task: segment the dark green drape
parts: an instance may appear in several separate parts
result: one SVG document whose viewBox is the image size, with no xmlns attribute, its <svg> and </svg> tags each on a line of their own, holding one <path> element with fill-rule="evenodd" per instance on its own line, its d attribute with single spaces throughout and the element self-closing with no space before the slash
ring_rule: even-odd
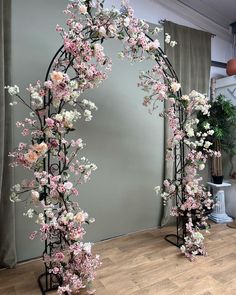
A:
<svg viewBox="0 0 236 295">
<path fill-rule="evenodd" d="M 171 40 L 177 41 L 177 45 L 172 48 L 169 44 L 165 44 L 165 52 L 178 76 L 182 91 L 183 94 L 189 94 L 193 89 L 204 94 L 209 92 L 210 71 L 211 63 L 211 35 L 210 33 L 190 28 L 167 21 L 164 22 L 164 32 L 169 34 L 171 36 Z M 170 210 L 175 203 L 171 201 L 167 205 L 163 207 L 163 214 L 161 224 L 163 226 L 171 221 L 170 214 Z M 165 161 L 164 168 L 164 179 L 173 178 L 173 161 Z M 171 131 L 168 123 L 166 119 L 164 128 L 165 144 L 165 149 L 166 151 L 168 139 L 171 135 Z"/>
<path fill-rule="evenodd" d="M 15 231 L 15 220 L 14 205 L 9 201 L 10 189 L 13 177 L 12 170 L 9 166 L 8 154 L 11 149 L 12 139 L 11 112 L 9 105 L 10 100 L 3 87 L 11 84 L 11 76 L 10 72 L 11 68 L 11 0 L 0 0 L 0 143 L 1 141 L 0 148 L 0 266 L 5 267 L 13 267 L 16 263 Z"/>
<path fill-rule="evenodd" d="M 202 93 L 208 93 L 209 88 L 209 84 L 211 61 L 211 34 L 207 32 L 202 31 L 183 26 L 167 21 L 164 24 L 164 32 L 171 35 L 171 39 L 177 41 L 177 44 L 174 48 L 166 44 L 165 51 L 176 72 L 180 82 L 182 86 L 182 94 L 188 94 L 191 90 L 195 90 Z"/>
</svg>

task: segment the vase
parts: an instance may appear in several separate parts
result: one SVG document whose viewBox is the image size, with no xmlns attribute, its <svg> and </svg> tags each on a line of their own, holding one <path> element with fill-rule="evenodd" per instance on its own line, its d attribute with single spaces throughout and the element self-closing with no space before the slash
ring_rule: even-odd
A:
<svg viewBox="0 0 236 295">
<path fill-rule="evenodd" d="M 230 59 L 227 63 L 227 65 L 226 72 L 228 76 L 231 76 L 236 74 L 236 58 L 232 58 L 234 59 Z"/>
<path fill-rule="evenodd" d="M 223 176 L 220 176 L 212 175 L 213 183 L 216 184 L 222 184 L 223 182 Z"/>
</svg>

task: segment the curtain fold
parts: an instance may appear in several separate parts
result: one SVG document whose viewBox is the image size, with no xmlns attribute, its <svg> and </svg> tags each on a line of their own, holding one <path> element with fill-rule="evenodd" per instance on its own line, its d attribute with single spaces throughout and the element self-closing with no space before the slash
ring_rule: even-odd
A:
<svg viewBox="0 0 236 295">
<path fill-rule="evenodd" d="M 14 267 L 16 263 L 15 229 L 15 218 L 14 205 L 9 201 L 10 189 L 13 178 L 12 170 L 9 166 L 8 154 L 12 147 L 12 135 L 11 112 L 9 104 L 10 100 L 3 86 L 11 84 L 11 77 L 10 73 L 11 65 L 11 0 L 0 0 L 0 142 L 1 140 L 0 149 L 0 267 Z"/>
<path fill-rule="evenodd" d="M 164 26 L 164 34 L 168 33 L 171 36 L 171 40 L 177 41 L 177 45 L 173 48 L 169 44 L 165 44 L 165 52 L 175 71 L 181 84 L 182 94 L 189 94 L 193 89 L 204 94 L 208 94 L 209 90 L 211 59 L 211 35 L 210 33 L 194 29 L 176 24 L 169 21 L 165 21 Z M 167 205 L 163 207 L 163 213 L 161 222 L 161 226 L 169 224 L 174 221 L 173 220 L 170 215 L 170 210 L 174 204 L 174 200 L 170 200 Z M 164 167 L 164 179 L 173 178 L 173 162 L 169 160 L 165 160 Z M 164 144 L 165 151 L 167 148 L 167 141 L 171 134 L 171 131 L 166 120 L 164 128 L 165 128 L 164 135 L 165 137 Z"/>
</svg>

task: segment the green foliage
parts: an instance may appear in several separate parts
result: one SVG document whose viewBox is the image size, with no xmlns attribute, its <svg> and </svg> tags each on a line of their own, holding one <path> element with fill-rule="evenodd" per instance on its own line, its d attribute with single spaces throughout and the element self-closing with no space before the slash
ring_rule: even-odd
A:
<svg viewBox="0 0 236 295">
<path fill-rule="evenodd" d="M 204 126 L 209 123 L 214 132 L 210 139 L 213 143 L 219 141 L 223 150 L 231 156 L 236 155 L 236 107 L 223 95 L 219 95 L 211 104 L 210 113 L 210 117 L 203 115 L 198 115 L 199 123 L 200 128 L 203 133 L 204 131 Z"/>
</svg>

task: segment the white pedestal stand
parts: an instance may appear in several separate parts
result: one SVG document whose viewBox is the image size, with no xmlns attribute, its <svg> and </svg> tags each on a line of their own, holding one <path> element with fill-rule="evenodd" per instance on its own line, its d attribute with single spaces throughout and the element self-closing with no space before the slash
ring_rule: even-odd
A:
<svg viewBox="0 0 236 295">
<path fill-rule="evenodd" d="M 217 223 L 226 223 L 231 222 L 234 220 L 226 214 L 225 207 L 225 189 L 226 187 L 230 187 L 232 185 L 229 183 L 216 184 L 209 182 L 208 181 L 208 186 L 213 189 L 213 195 L 216 199 L 216 204 L 213 210 L 213 212 L 209 215 L 209 219 Z"/>
</svg>

